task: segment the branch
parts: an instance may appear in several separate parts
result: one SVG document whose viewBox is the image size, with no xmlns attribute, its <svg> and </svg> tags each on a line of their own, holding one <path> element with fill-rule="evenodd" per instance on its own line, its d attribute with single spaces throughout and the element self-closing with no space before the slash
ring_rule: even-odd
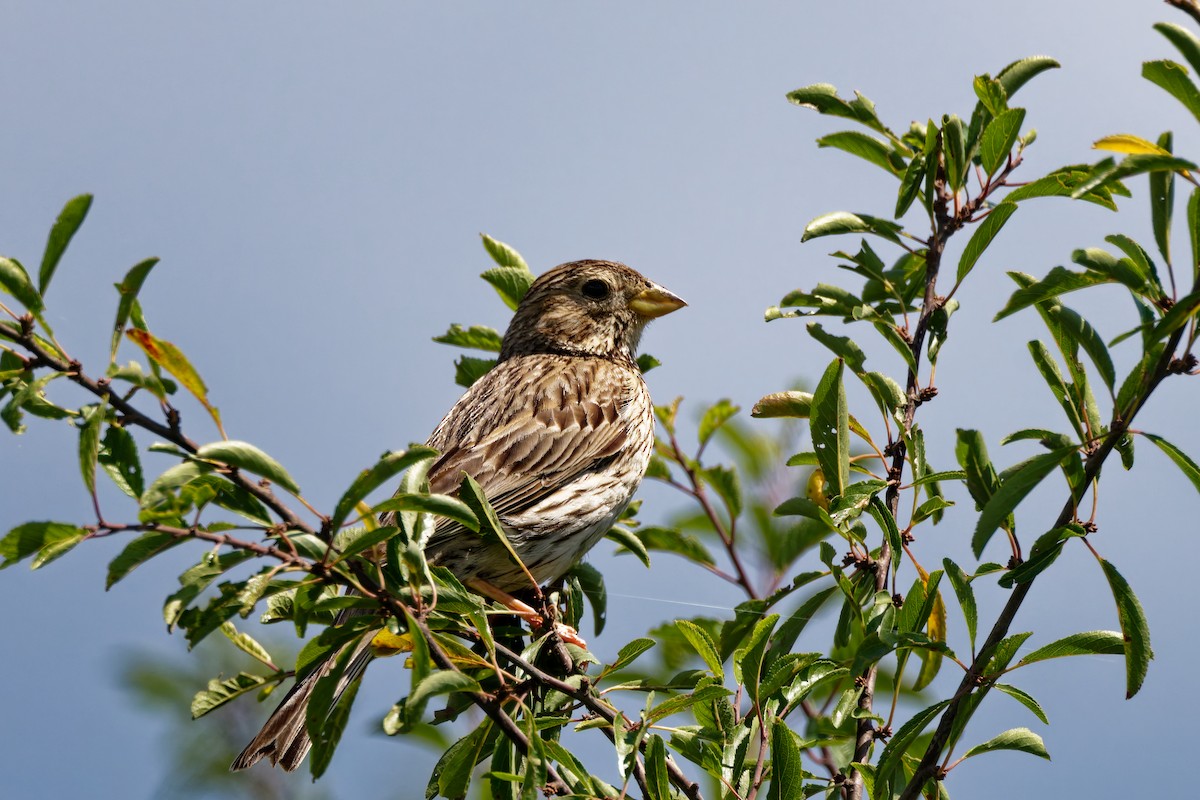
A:
<svg viewBox="0 0 1200 800">
<path fill-rule="evenodd" d="M 947 745 L 956 719 L 970 695 L 981 687 L 989 685 L 983 674 L 998 644 L 1005 638 L 1016 615 L 1033 585 L 1036 576 L 1016 586 L 946 709 L 918 767 L 899 800 L 915 800 L 930 779 L 940 780 L 945 774 L 936 762 Z M 1172 373 L 1174 354 L 1184 332 L 1182 327 L 1172 334 L 1153 373 L 1124 419 L 1120 418 L 1121 409 L 1115 409 L 1109 433 L 1084 463 L 1084 485 L 1092 483 L 1098 476 L 1105 460 L 1128 430 L 1134 418 L 1160 383 Z M 1053 527 L 1062 527 L 1076 517 L 1076 498 L 1069 496 Z M 1200 290 L 1200 278 L 1194 285 L 1192 291 Z"/>
<path fill-rule="evenodd" d="M 7 329 L 1 329 L 11 340 L 33 355 L 29 368 L 44 367 L 63 374 L 72 381 L 99 398 L 107 400 L 111 406 L 121 414 L 126 424 L 131 424 L 146 430 L 192 454 L 198 451 L 198 445 L 181 433 L 177 427 L 166 425 L 150 418 L 113 390 L 108 380 L 94 380 L 86 375 L 78 361 L 67 362 L 50 353 L 38 343 L 27 326 L 23 324 L 22 334 L 10 334 Z M 250 493 L 272 510 L 289 528 L 308 533 L 314 533 L 313 528 L 302 521 L 265 486 L 244 476 L 235 468 L 225 474 L 229 480 Z"/>
<path fill-rule="evenodd" d="M 1022 161 L 1021 156 L 1011 157 L 1004 170 L 974 198 L 961 204 L 947 191 L 944 161 L 939 159 L 934 185 L 936 193 L 933 204 L 934 227 L 927 242 L 925 286 L 920 315 L 911 336 L 910 349 L 914 364 L 908 371 L 903 435 L 892 445 L 892 459 L 888 475 L 889 483 L 885 493 L 885 504 L 893 519 L 897 518 L 901 480 L 906 456 L 905 437 L 911 433 L 917 408 L 927 398 L 919 384 L 918 372 L 921 366 L 923 346 L 932 315 L 945 304 L 945 299 L 937 296 L 936 287 L 945 246 L 951 236 L 972 221 L 972 217 L 987 201 L 992 192 L 1005 185 L 1005 179 Z M 872 712 L 878 665 L 872 664 L 859 676 L 864 687 L 857 706 L 863 712 L 857 724 L 854 755 L 854 762 L 866 763 L 876 736 L 876 729 L 870 718 Z M 888 540 L 884 536 L 876 563 L 875 592 L 886 590 L 893 557 Z M 862 775 L 856 771 L 845 789 L 848 800 L 860 800 L 863 792 Z M 955 199 L 955 211 L 950 210 L 950 200 Z"/>
<path fill-rule="evenodd" d="M 676 486 L 696 499 L 720 538 L 737 575 L 736 583 L 742 588 L 750 599 L 759 599 L 759 595 L 742 562 L 736 547 L 736 520 L 732 520 L 728 529 L 712 505 L 702 482 L 678 443 L 675 434 L 670 432 L 670 443 L 676 459 L 688 477 L 691 487 L 682 486 L 672 481 L 668 482 Z"/>
</svg>

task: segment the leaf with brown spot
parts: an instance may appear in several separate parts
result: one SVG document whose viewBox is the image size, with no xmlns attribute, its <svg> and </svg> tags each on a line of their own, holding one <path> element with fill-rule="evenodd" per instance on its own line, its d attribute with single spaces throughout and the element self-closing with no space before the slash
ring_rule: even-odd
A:
<svg viewBox="0 0 1200 800">
<path fill-rule="evenodd" d="M 136 328 L 128 328 L 125 334 L 146 353 L 147 357 L 164 368 L 193 394 L 208 412 L 214 421 L 223 439 L 227 439 L 220 417 L 218 409 L 209 403 L 207 395 L 207 388 L 200 376 L 180 349 L 168 341 L 159 339 L 148 331 Z"/>
</svg>

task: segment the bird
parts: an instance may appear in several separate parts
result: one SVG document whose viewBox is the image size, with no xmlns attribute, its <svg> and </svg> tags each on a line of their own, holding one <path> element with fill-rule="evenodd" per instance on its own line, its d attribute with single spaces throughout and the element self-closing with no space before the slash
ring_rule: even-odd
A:
<svg viewBox="0 0 1200 800">
<path fill-rule="evenodd" d="M 558 265 L 535 279 L 518 305 L 504 335 L 497 363 L 470 387 L 440 422 L 426 443 L 439 452 L 427 474 L 431 492 L 456 495 L 465 473 L 476 481 L 495 510 L 509 542 L 522 563 L 517 565 L 502 543 L 482 537 L 450 520 L 439 519 L 424 548 L 429 563 L 447 568 L 468 588 L 503 603 L 532 622 L 541 616 L 510 595 L 561 579 L 611 528 L 630 503 L 653 453 L 655 419 L 650 394 L 634 357 L 647 323 L 687 305 L 682 299 L 624 264 L 605 260 L 581 260 Z M 332 668 L 333 657 L 296 682 L 258 734 L 230 766 L 236 772 L 265 759 L 289 772 L 299 768 L 311 746 L 306 727 L 306 709 L 316 682 Z M 334 699 L 363 670 L 373 657 L 367 636 L 350 657 Z M 560 632 L 569 640 L 575 632 L 560 625 Z"/>
</svg>

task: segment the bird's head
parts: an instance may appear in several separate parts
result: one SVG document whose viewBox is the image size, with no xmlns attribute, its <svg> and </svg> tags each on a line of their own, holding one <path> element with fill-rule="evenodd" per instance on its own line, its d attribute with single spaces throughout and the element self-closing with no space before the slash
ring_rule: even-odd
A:
<svg viewBox="0 0 1200 800">
<path fill-rule="evenodd" d="M 546 353 L 595 356 L 632 361 L 643 329 L 650 320 L 683 307 L 686 302 L 622 263 L 599 260 L 584 260 L 564 264 L 547 271 L 536 279 L 520 303 L 505 334 L 500 356 L 502 361 L 513 356 Z"/>
</svg>

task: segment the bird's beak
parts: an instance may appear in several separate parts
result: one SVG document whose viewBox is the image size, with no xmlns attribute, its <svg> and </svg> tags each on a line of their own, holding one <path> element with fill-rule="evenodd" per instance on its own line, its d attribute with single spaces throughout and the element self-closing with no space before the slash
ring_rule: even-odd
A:
<svg viewBox="0 0 1200 800">
<path fill-rule="evenodd" d="M 647 319 L 651 319 L 665 315 L 687 305 L 685 301 L 669 291 L 653 283 L 650 288 L 644 290 L 632 298 L 628 304 L 629 308 L 639 315 Z"/>
</svg>

